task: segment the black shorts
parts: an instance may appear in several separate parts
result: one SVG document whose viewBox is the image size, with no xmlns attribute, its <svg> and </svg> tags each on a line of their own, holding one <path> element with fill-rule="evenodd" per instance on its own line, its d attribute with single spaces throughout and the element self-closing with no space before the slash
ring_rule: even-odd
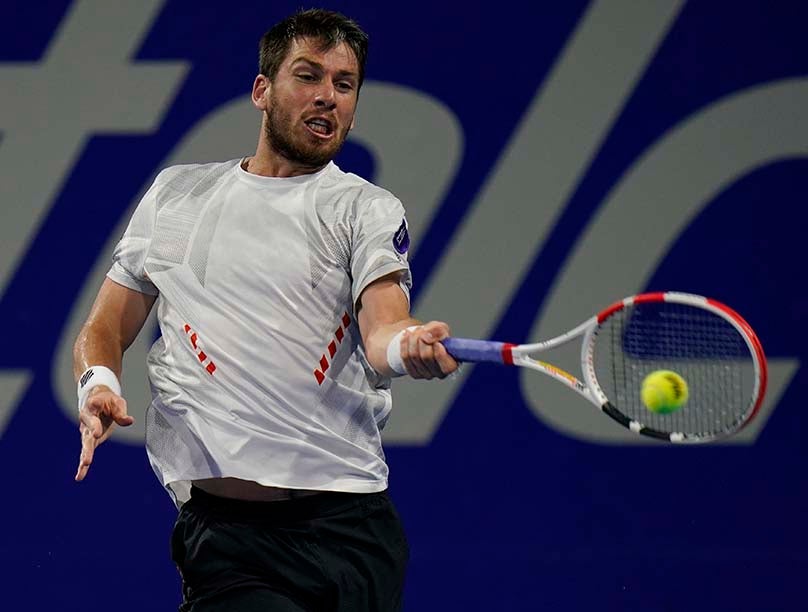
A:
<svg viewBox="0 0 808 612">
<path fill-rule="evenodd" d="M 179 612 L 277 611 L 290 612 L 389 612 L 401 609 L 404 577 L 409 551 L 399 517 L 387 493 L 360 494 L 328 492 L 286 501 L 254 502 L 226 499 L 192 488 L 192 499 L 182 506 L 172 536 L 172 557 L 180 571 L 183 581 L 183 601 Z"/>
</svg>

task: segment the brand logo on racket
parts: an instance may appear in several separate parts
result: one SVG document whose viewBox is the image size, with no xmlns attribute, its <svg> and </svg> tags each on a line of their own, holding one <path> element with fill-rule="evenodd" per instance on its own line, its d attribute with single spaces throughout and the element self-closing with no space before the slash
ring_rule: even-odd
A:
<svg viewBox="0 0 808 612">
<path fill-rule="evenodd" d="M 537 360 L 537 362 L 541 365 L 547 370 L 566 379 L 582 392 L 585 388 L 585 385 L 574 376 L 567 372 L 553 365 L 546 362 Z"/>
</svg>

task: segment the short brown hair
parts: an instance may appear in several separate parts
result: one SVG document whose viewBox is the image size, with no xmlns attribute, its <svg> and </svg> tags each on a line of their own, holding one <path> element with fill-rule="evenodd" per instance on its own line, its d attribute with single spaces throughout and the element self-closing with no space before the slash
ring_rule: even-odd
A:
<svg viewBox="0 0 808 612">
<path fill-rule="evenodd" d="M 359 67 L 358 84 L 360 88 L 363 81 L 368 48 L 368 36 L 356 22 L 339 13 L 322 9 L 310 9 L 300 11 L 288 17 L 271 28 L 262 37 L 259 48 L 259 72 L 273 81 L 289 51 L 293 40 L 299 38 L 312 38 L 320 41 L 324 50 L 329 50 L 344 41 L 354 53 Z"/>
</svg>

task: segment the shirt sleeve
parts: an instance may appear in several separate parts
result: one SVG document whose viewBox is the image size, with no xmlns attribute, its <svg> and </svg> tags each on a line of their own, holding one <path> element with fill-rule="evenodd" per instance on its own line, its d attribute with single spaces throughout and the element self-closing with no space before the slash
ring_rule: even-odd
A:
<svg viewBox="0 0 808 612">
<path fill-rule="evenodd" d="M 157 178 L 138 205 L 123 236 L 114 250 L 112 266 L 106 276 L 118 284 L 142 293 L 157 296 L 159 292 L 155 285 L 150 281 L 145 271 L 145 261 L 151 242 L 155 219 L 157 183 Z"/>
<path fill-rule="evenodd" d="M 359 211 L 353 229 L 351 272 L 353 280 L 352 291 L 354 302 L 358 299 L 364 289 L 372 282 L 388 274 L 398 271 L 402 272 L 399 283 L 408 300 L 412 283 L 411 274 L 407 258 L 410 241 L 404 209 L 400 201 L 393 197 L 369 200 Z"/>
</svg>

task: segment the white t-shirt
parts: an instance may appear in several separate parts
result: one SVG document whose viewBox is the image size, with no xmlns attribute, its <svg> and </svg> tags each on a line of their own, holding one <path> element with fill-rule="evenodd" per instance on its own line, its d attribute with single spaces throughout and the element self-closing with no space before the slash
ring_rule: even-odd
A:
<svg viewBox="0 0 808 612">
<path fill-rule="evenodd" d="M 377 373 L 367 362 L 354 312 L 354 303 L 368 283 L 399 270 L 402 290 L 409 296 L 408 235 L 402 204 L 388 192 L 330 163 L 318 173 L 290 178 L 269 178 L 246 173 L 237 159 L 222 163 L 171 167 L 161 172 L 141 201 L 115 251 L 109 278 L 125 287 L 158 296 L 158 318 L 162 334 L 147 356 L 153 400 L 147 412 L 147 451 L 155 473 L 179 503 L 187 501 L 190 481 L 213 477 L 236 477 L 275 487 L 372 493 L 386 488 L 388 471 L 379 435 L 391 411 L 390 380 Z"/>
</svg>

